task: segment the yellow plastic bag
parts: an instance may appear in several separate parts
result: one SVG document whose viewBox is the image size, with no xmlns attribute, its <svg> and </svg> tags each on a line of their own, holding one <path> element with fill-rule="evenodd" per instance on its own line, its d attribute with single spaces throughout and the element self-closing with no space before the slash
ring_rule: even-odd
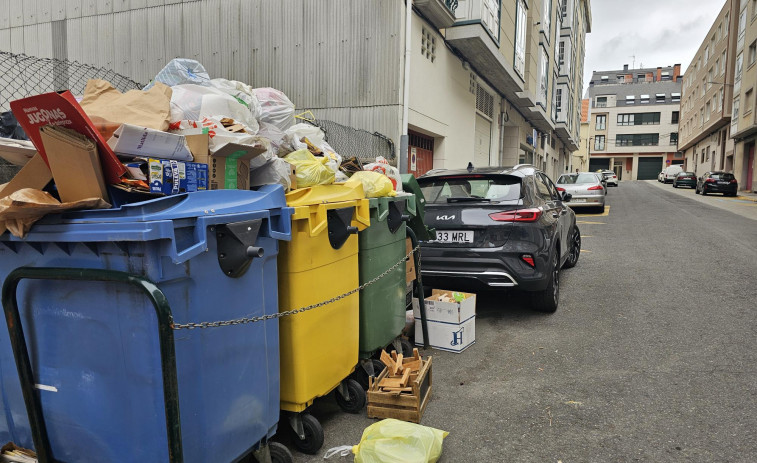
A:
<svg viewBox="0 0 757 463">
<path fill-rule="evenodd" d="M 304 188 L 316 185 L 324 185 L 334 183 L 335 179 L 335 172 L 325 164 L 331 160 L 327 157 L 316 157 L 307 150 L 299 150 L 288 154 L 284 160 L 295 166 L 297 185 L 298 188 Z"/>
<path fill-rule="evenodd" d="M 361 171 L 359 172 L 355 172 L 352 176 L 346 183 L 348 185 L 352 183 L 361 182 L 365 193 L 365 196 L 369 198 L 382 197 L 392 197 L 396 196 L 391 180 L 387 176 L 377 172 L 369 171 Z"/>
<path fill-rule="evenodd" d="M 352 448 L 355 455 L 354 463 L 435 463 L 440 457 L 442 453 L 442 441 L 449 433 L 441 430 L 412 423 L 391 419 L 385 419 L 370 426 L 364 430 L 360 443 Z"/>
</svg>

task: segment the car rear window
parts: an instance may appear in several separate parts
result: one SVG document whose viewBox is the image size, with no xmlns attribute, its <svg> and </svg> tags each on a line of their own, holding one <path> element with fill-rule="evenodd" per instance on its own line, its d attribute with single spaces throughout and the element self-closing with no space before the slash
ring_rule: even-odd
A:
<svg viewBox="0 0 757 463">
<path fill-rule="evenodd" d="M 725 180 L 729 181 L 734 179 L 735 178 L 733 174 L 727 173 L 714 173 L 710 176 L 714 179 L 718 179 Z"/>
<path fill-rule="evenodd" d="M 678 175 L 678 177 L 683 177 L 694 176 L 696 175 L 692 172 L 680 172 Z"/>
<path fill-rule="evenodd" d="M 417 179 L 427 203 L 446 203 L 448 198 L 479 198 L 497 201 L 519 200 L 521 193 L 521 183 L 517 177 L 507 176 L 468 176 L 464 177 L 433 177 L 425 179 Z"/>
<path fill-rule="evenodd" d="M 584 173 L 577 174 L 565 174 L 561 175 L 556 184 L 579 184 L 598 183 L 598 178 L 594 174 Z"/>
</svg>

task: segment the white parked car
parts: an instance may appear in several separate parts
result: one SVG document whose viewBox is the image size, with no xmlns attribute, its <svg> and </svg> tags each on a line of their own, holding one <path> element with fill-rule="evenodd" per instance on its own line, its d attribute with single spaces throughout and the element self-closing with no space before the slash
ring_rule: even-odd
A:
<svg viewBox="0 0 757 463">
<path fill-rule="evenodd" d="M 616 173 L 612 170 L 601 170 L 597 172 L 604 176 L 604 178 L 608 187 L 613 186 L 617 187 L 618 185 L 618 179 Z"/>
<path fill-rule="evenodd" d="M 664 174 L 663 183 L 673 183 L 678 173 L 683 172 L 683 168 L 679 165 L 672 165 L 665 168 L 662 173 Z"/>
</svg>

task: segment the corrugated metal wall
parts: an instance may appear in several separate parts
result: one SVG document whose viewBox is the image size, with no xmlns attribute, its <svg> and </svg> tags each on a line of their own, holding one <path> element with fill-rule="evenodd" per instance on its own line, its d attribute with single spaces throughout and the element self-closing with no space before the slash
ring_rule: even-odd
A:
<svg viewBox="0 0 757 463">
<path fill-rule="evenodd" d="M 0 0 L 0 50 L 42 57 L 65 59 L 112 69 L 139 82 L 147 82 L 173 57 L 188 57 L 201 61 L 212 77 L 223 77 L 246 82 L 256 87 L 270 86 L 283 90 L 299 108 L 310 109 L 320 118 L 383 133 L 398 142 L 401 97 L 403 13 L 405 4 L 398 0 L 7 0 Z"/>
</svg>

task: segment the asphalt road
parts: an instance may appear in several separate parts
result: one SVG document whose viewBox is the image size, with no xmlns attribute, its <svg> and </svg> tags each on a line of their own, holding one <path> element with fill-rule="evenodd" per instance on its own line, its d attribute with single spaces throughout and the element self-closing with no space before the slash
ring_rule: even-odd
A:
<svg viewBox="0 0 757 463">
<path fill-rule="evenodd" d="M 757 462 L 757 215 L 757 203 L 740 205 L 741 214 L 715 196 L 702 198 L 649 182 L 622 182 L 620 188 L 611 188 L 608 195 L 609 213 L 603 216 L 587 214 L 579 217 L 584 249 L 577 267 L 562 272 L 561 302 L 555 315 L 533 314 L 516 295 L 480 294 L 477 309 L 476 344 L 461 354 L 427 350 L 434 357 L 433 396 L 421 423 L 451 432 L 444 444 L 443 462 Z M 343 414 L 330 396 L 316 402 L 312 411 L 325 427 L 326 442 L 320 454 L 313 457 L 295 453 L 295 462 L 322 461 L 323 452 L 330 447 L 358 443 L 364 428 L 375 421 L 364 416 Z M 334 458 L 328 461 L 352 461 L 352 457 Z"/>
</svg>

